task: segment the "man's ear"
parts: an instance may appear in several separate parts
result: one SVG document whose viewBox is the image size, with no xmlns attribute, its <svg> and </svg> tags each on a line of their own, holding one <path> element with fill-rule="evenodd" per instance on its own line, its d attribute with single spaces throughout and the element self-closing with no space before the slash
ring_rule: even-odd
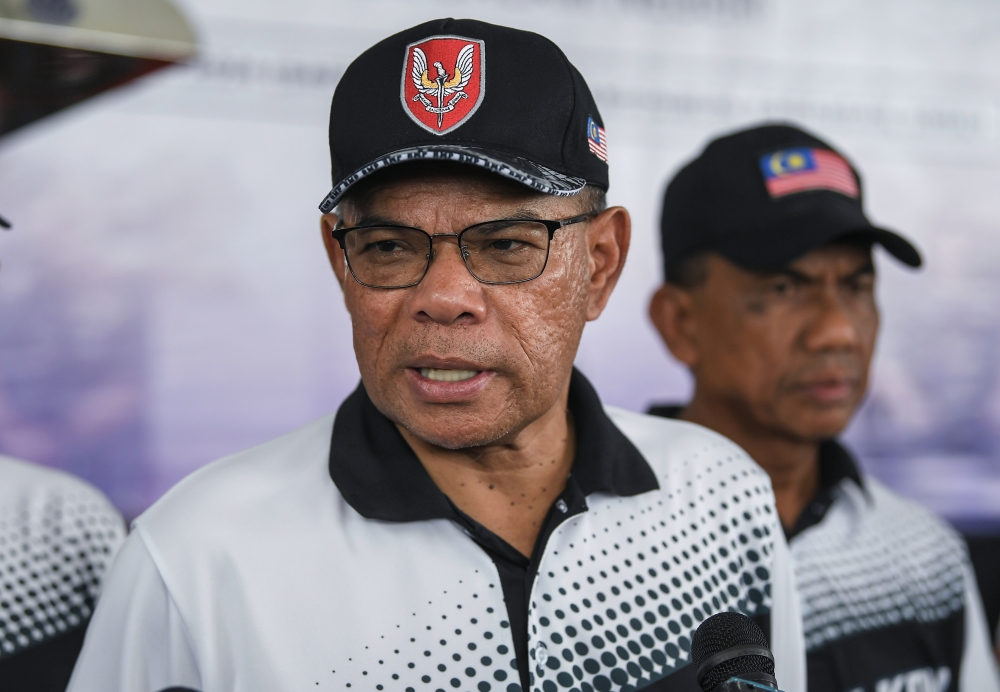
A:
<svg viewBox="0 0 1000 692">
<path fill-rule="evenodd" d="M 343 250 L 338 242 L 333 238 L 332 233 L 339 220 L 338 214 L 333 213 L 326 213 L 321 218 L 321 230 L 323 242 L 332 268 L 334 272 L 338 282 L 343 290 L 347 271 L 346 257 Z"/>
<path fill-rule="evenodd" d="M 666 282 L 652 296 L 649 307 L 649 317 L 670 351 L 676 359 L 691 369 L 697 366 L 699 359 L 699 349 L 694 311 L 693 297 L 689 291 Z"/>
<path fill-rule="evenodd" d="M 627 210 L 620 206 L 609 208 L 590 221 L 587 233 L 590 269 L 589 303 L 586 317 L 588 321 L 596 320 L 603 311 L 623 270 L 631 239 L 631 220 Z"/>
</svg>

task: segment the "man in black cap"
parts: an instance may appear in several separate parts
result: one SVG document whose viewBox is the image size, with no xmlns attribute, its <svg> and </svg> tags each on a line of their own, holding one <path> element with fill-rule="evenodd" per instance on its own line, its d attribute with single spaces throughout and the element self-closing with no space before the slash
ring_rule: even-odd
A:
<svg viewBox="0 0 1000 692">
<path fill-rule="evenodd" d="M 836 441 L 864 395 L 878 327 L 872 245 L 877 243 L 909 267 L 920 266 L 918 250 L 898 234 L 872 225 L 863 213 L 860 176 L 844 157 L 823 141 L 793 126 L 765 125 L 715 139 L 668 184 L 662 211 L 662 240 L 666 281 L 651 300 L 650 316 L 673 355 L 691 370 L 696 384 L 688 406 L 657 406 L 650 413 L 701 423 L 736 441 L 771 475 L 779 516 L 791 546 L 804 621 L 810 692 L 998 690 L 979 597 L 961 539 L 939 519 L 860 472 L 850 453 Z"/>
<path fill-rule="evenodd" d="M 572 366 L 584 324 L 600 315 L 622 270 L 631 231 L 626 210 L 603 205 L 608 175 L 604 124 L 582 77 L 555 45 L 538 35 L 467 20 L 438 20 L 396 34 L 363 53 L 346 71 L 333 98 L 330 133 L 334 188 L 321 205 L 324 242 L 351 318 L 361 384 L 336 413 L 289 435 L 198 471 L 139 518 L 113 569 L 70 687 L 74 692 L 157 692 L 169 688 L 203 690 L 542 690 L 697 689 L 689 655 L 693 629 L 713 612 L 736 609 L 768 628 L 782 688 L 803 692 L 804 655 L 789 562 L 767 476 L 729 441 L 701 427 L 603 408 L 590 383 Z"/>
</svg>

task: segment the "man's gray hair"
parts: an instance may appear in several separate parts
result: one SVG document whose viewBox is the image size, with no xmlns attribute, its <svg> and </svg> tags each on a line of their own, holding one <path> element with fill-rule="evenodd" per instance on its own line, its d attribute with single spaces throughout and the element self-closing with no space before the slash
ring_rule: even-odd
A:
<svg viewBox="0 0 1000 692">
<path fill-rule="evenodd" d="M 607 198 L 605 190 L 595 185 L 588 184 L 579 195 L 581 212 L 586 213 L 595 212 L 599 213 L 604 211 L 607 207 Z"/>
</svg>

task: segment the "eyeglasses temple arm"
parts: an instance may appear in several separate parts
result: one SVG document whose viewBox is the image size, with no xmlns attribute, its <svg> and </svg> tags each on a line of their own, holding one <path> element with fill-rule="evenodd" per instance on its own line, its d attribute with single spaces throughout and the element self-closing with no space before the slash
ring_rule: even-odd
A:
<svg viewBox="0 0 1000 692">
<path fill-rule="evenodd" d="M 598 215 L 600 212 L 593 211 L 571 218 L 562 220 L 558 222 L 557 228 L 561 228 L 566 226 L 575 224 L 592 218 Z"/>
</svg>

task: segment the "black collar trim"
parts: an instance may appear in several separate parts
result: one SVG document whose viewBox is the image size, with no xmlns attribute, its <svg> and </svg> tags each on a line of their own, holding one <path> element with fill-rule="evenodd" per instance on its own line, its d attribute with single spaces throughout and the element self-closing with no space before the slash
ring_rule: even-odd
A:
<svg viewBox="0 0 1000 692">
<path fill-rule="evenodd" d="M 402 522 L 454 517 L 454 509 L 447 497 L 437 487 L 393 423 L 374 406 L 362 383 L 342 404 L 336 415 L 332 435 L 329 468 L 331 478 L 349 504 L 365 518 Z M 571 379 L 568 406 L 574 420 L 577 439 L 577 450 L 572 471 L 575 480 L 585 495 L 601 492 L 619 496 L 633 496 L 659 488 L 655 474 L 641 454 L 607 416 L 593 387 L 581 373 L 574 368 Z"/>
<path fill-rule="evenodd" d="M 821 443 L 819 451 L 820 478 L 819 483 L 820 488 L 832 489 L 837 486 L 845 479 L 849 479 L 855 482 L 861 489 L 866 489 L 857 465 L 851 453 L 836 440 L 831 439 Z"/>
<path fill-rule="evenodd" d="M 813 499 L 804 509 L 791 529 L 785 531 L 786 540 L 790 540 L 807 529 L 821 523 L 837 498 L 836 490 L 844 480 L 851 480 L 867 495 L 866 489 L 856 463 L 851 454 L 836 440 L 831 439 L 821 443 L 819 450 L 819 486 Z"/>
</svg>

